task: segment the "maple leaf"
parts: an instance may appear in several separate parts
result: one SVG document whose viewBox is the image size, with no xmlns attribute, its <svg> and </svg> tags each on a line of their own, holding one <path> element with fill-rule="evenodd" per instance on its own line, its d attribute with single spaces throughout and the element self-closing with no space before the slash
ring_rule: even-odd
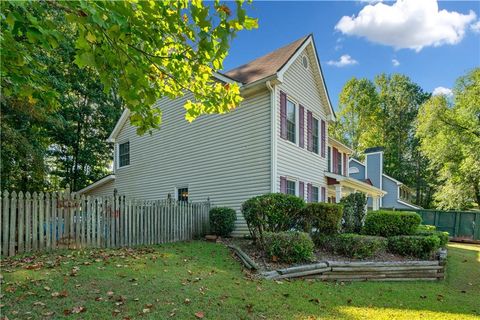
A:
<svg viewBox="0 0 480 320">
<path fill-rule="evenodd" d="M 204 318 L 204 312 L 200 311 L 195 313 L 195 317 L 200 319 Z"/>
</svg>

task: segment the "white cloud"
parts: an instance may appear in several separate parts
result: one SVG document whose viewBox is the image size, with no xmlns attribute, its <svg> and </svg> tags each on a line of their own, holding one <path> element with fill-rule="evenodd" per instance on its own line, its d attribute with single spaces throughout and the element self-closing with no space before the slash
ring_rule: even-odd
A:
<svg viewBox="0 0 480 320">
<path fill-rule="evenodd" d="M 392 59 L 392 63 L 394 67 L 396 67 L 400 65 L 400 62 L 396 59 Z"/>
<path fill-rule="evenodd" d="M 340 56 L 339 60 L 331 60 L 327 62 L 328 65 L 332 65 L 338 67 L 343 67 L 345 66 L 358 64 L 358 62 L 349 55 L 347 54 Z"/>
<path fill-rule="evenodd" d="M 453 94 L 452 90 L 448 88 L 443 87 L 439 86 L 441 87 L 437 87 L 434 89 L 432 94 L 435 96 L 438 95 L 444 95 L 448 97 L 452 96 Z"/>
<path fill-rule="evenodd" d="M 480 33 L 480 20 L 478 20 L 478 21 L 471 25 L 470 27 L 472 30 L 473 31 L 477 33 Z"/>
<path fill-rule="evenodd" d="M 366 5 L 356 16 L 343 16 L 334 28 L 345 34 L 364 37 L 373 42 L 391 46 L 397 49 L 409 48 L 418 51 L 427 46 L 440 46 L 446 44 L 457 44 L 463 39 L 466 29 L 470 23 L 476 19 L 476 14 L 471 10 L 467 15 L 453 11 L 439 10 L 437 0 L 399 0 L 391 5 L 382 3 L 378 3 Z"/>
</svg>

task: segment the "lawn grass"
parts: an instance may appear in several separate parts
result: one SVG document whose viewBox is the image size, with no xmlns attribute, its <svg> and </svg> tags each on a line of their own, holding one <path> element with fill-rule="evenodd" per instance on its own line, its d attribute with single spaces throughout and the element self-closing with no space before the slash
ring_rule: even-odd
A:
<svg viewBox="0 0 480 320">
<path fill-rule="evenodd" d="M 449 244 L 447 280 L 435 282 L 360 282 L 340 284 L 298 280 L 290 282 L 279 282 L 251 279 L 243 273 L 240 266 L 223 245 L 198 241 L 194 242 L 170 244 L 135 250 L 63 251 L 57 259 L 58 254 L 41 256 L 31 262 L 13 266 L 7 264 L 2 267 L 2 315 L 12 319 L 55 319 L 65 317 L 75 319 L 192 319 L 198 318 L 211 319 L 387 319 L 478 319 L 480 315 L 480 246 L 464 244 Z M 71 310 L 75 307 L 85 307 L 84 312 L 64 316 L 64 310 Z M 39 269 L 25 269 L 33 266 Z"/>
</svg>

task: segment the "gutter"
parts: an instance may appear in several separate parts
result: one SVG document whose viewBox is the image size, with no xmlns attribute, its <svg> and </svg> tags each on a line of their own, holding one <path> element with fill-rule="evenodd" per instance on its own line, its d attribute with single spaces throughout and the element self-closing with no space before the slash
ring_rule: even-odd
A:
<svg viewBox="0 0 480 320">
<path fill-rule="evenodd" d="M 275 85 L 272 86 L 271 80 L 266 81 L 266 86 L 270 92 L 271 100 L 270 102 L 271 106 L 270 111 L 271 109 L 271 192 L 273 193 L 277 192 L 276 178 L 277 172 L 277 136 L 276 132 L 277 132 L 276 128 L 277 108 L 275 107 L 276 89 Z"/>
</svg>

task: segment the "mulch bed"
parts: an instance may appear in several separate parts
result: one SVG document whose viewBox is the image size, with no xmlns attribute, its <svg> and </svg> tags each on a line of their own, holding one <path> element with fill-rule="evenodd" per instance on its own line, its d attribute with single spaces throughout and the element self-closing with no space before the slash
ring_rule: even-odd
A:
<svg viewBox="0 0 480 320">
<path fill-rule="evenodd" d="M 284 263 L 271 261 L 258 247 L 253 244 L 252 240 L 237 238 L 224 238 L 220 241 L 226 245 L 235 245 L 239 247 L 257 264 L 260 269 L 259 272 L 273 270 L 295 266 L 296 264 L 293 265 Z M 407 261 L 419 260 L 418 258 L 414 258 L 397 255 L 384 252 L 376 255 L 367 259 L 355 259 L 339 255 L 335 255 L 331 253 L 316 249 L 315 253 L 316 259 L 310 263 L 329 260 L 330 261 Z M 305 264 L 303 263 L 298 265 Z"/>
</svg>

